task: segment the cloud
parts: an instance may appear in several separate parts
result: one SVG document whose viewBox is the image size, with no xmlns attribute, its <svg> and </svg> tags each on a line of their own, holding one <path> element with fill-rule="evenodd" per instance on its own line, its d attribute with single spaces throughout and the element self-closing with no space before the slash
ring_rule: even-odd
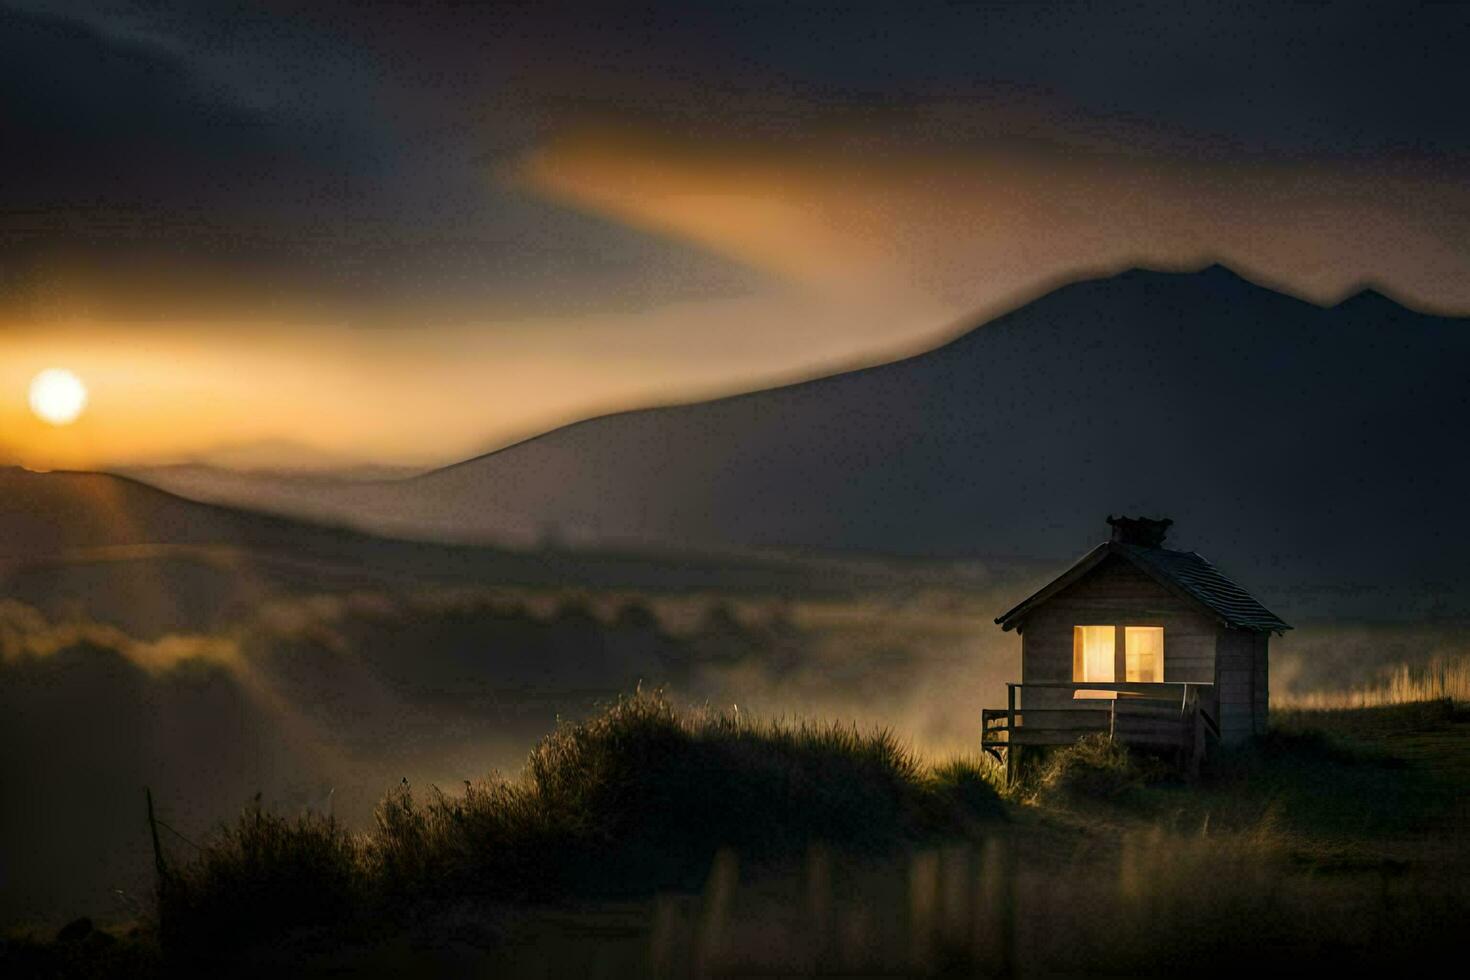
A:
<svg viewBox="0 0 1470 980">
<path fill-rule="evenodd" d="M 349 322 L 405 327 L 583 308 L 595 298 L 604 309 L 747 291 L 756 280 L 739 266 L 496 187 L 476 162 L 486 150 L 464 121 L 475 109 L 456 102 L 450 130 L 416 98 L 411 81 L 366 61 L 337 38 L 239 28 L 254 42 L 236 51 L 191 22 L 139 26 L 90 12 L 69 17 L 7 9 L 0 21 L 0 89 L 8 146 L 0 162 L 0 317 L 17 321 L 178 321 L 226 325 L 250 319 L 296 323 Z M 368 84 L 385 88 L 382 99 L 365 94 Z"/>
<path fill-rule="evenodd" d="M 1139 264 L 1178 268 L 1221 258 L 1258 280 L 1328 302 L 1367 280 L 1420 307 L 1470 310 L 1469 133 L 1449 92 L 1463 88 L 1470 9 L 1445 7 L 1323 13 L 1293 6 L 1137 5 L 1126 10 L 1010 4 L 761 8 L 659 5 L 633 12 L 596 4 L 572 17 L 531 6 L 395 10 L 327 2 L 281 16 L 195 4 L 101 5 L 80 3 L 8 6 L 0 20 L 0 96 L 8 147 L 0 157 L 0 411 L 5 456 L 48 467 L 178 458 L 216 444 L 292 437 L 363 457 L 436 464 L 593 413 L 727 393 L 908 353 L 1021 301 L 1059 280 Z M 33 422 L 20 396 L 31 373 L 59 362 L 87 372 L 96 408 L 64 434 Z"/>
<path fill-rule="evenodd" d="M 963 146 L 908 141 L 902 132 L 834 131 L 787 141 L 706 137 L 693 141 L 627 128 L 585 130 L 556 138 L 525 157 L 518 179 L 554 200 L 708 248 L 827 295 L 937 297 L 955 309 L 993 310 L 1060 277 L 1127 266 L 1187 267 L 1218 259 L 1316 301 L 1334 301 L 1369 280 L 1422 307 L 1470 310 L 1470 193 L 1458 179 L 1420 163 L 1224 162 L 1192 159 L 1184 152 L 1148 156 L 1059 136 Z"/>
<path fill-rule="evenodd" d="M 1044 265 L 1106 266 L 1124 252 L 1178 264 L 1188 249 L 1262 254 L 1262 263 L 1298 249 L 1289 221 L 1337 234 L 1366 212 L 1369 248 L 1427 247 L 1425 280 L 1456 275 L 1444 255 L 1464 248 L 1465 209 L 1434 192 L 1410 221 L 1371 184 L 1452 183 L 1470 146 L 1451 92 L 1463 86 L 1470 13 L 1447 5 L 1422 10 L 1389 3 L 1332 14 L 1285 5 L 1136 5 L 1125 10 L 1020 5 L 807 7 L 730 10 L 660 3 L 634 13 L 594 4 L 570 17 L 529 6 L 395 12 L 328 2 L 281 17 L 194 5 L 101 6 L 85 3 L 8 8 L 0 27 L 0 83 L 11 150 L 0 157 L 4 311 L 38 317 L 292 319 L 303 326 L 336 319 L 403 326 L 655 306 L 769 292 L 767 272 L 846 289 L 942 289 L 957 276 L 1012 278 L 1003 267 L 1039 253 Z M 1250 182 L 1259 171 L 1299 186 L 1325 175 L 1338 206 L 1279 209 L 1282 194 Z M 537 197 L 484 176 L 529 152 Z M 973 244 L 1009 227 L 1024 237 L 1005 257 Z M 1027 222 L 1060 230 L 1042 247 L 1025 238 Z M 1398 177 L 1364 161 L 1417 160 Z M 1430 303 L 1445 290 L 1400 276 Z M 587 143 L 600 144 L 596 176 L 586 174 Z M 1094 229 L 1073 212 L 1097 211 L 1108 223 Z M 1171 172 L 1180 158 L 1195 161 L 1183 182 Z M 1199 185 L 1241 181 L 1234 194 Z M 1277 251 L 1245 239 L 1279 238 Z"/>
<path fill-rule="evenodd" d="M 0 599 L 0 664 L 11 665 L 24 661 L 50 658 L 67 651 L 86 648 L 111 651 L 139 670 L 158 676 L 184 663 L 197 663 L 231 667 L 238 662 L 239 649 L 235 638 L 225 635 L 169 633 L 151 640 L 140 640 L 112 625 L 84 619 L 53 621 L 33 607 L 8 599 Z"/>
</svg>

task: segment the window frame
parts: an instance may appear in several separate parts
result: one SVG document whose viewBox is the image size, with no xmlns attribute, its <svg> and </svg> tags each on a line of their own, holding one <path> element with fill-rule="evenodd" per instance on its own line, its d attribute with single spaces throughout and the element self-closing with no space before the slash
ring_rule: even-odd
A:
<svg viewBox="0 0 1470 980">
<path fill-rule="evenodd" d="M 1164 683 L 1166 678 L 1166 659 L 1167 642 L 1166 627 L 1156 622 L 1124 622 L 1107 623 L 1078 623 L 1073 625 L 1073 651 L 1072 682 L 1078 684 L 1095 683 L 1101 685 L 1137 683 Z M 1148 681 L 1128 680 L 1128 638 L 1130 630 L 1158 630 L 1158 640 L 1156 669 L 1157 679 Z M 1084 631 L 1090 629 L 1107 629 L 1113 632 L 1113 662 L 1112 677 L 1106 680 L 1086 677 L 1086 641 Z M 1077 690 L 1076 698 L 1101 698 L 1114 697 L 1116 692 Z"/>
</svg>

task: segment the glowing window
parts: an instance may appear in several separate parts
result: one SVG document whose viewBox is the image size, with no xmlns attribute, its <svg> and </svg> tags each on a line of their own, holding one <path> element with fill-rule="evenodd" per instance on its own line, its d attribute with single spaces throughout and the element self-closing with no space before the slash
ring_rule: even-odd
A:
<svg viewBox="0 0 1470 980">
<path fill-rule="evenodd" d="M 1074 626 L 1073 681 L 1113 682 L 1115 678 L 1114 658 L 1115 654 L 1116 630 L 1114 626 Z"/>
<path fill-rule="evenodd" d="M 1125 630 L 1125 650 L 1126 680 L 1130 682 L 1150 683 L 1163 681 L 1164 655 L 1164 632 L 1162 627 L 1139 626 L 1127 626 Z"/>
</svg>

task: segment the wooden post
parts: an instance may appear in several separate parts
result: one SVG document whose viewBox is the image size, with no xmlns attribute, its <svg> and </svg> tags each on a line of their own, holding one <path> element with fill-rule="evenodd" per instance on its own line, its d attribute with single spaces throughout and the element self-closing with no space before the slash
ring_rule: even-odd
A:
<svg viewBox="0 0 1470 980">
<path fill-rule="evenodd" d="M 1188 772 L 1189 781 L 1194 781 L 1198 779 L 1200 772 L 1200 768 L 1205 752 L 1205 735 L 1203 714 L 1197 699 L 1194 706 L 1192 730 L 1193 737 Z"/>
<path fill-rule="evenodd" d="M 1013 783 L 1017 767 L 1015 738 L 1016 730 L 1015 712 L 1016 696 L 1016 685 L 1008 682 L 1007 731 L 1007 768 L 1006 781 L 1008 786 Z"/>
<path fill-rule="evenodd" d="M 158 880 L 157 886 L 160 896 L 166 886 L 167 878 L 167 869 L 158 833 L 152 796 L 150 788 L 145 787 L 145 795 L 147 807 L 147 816 L 155 861 L 155 868 Z"/>
</svg>

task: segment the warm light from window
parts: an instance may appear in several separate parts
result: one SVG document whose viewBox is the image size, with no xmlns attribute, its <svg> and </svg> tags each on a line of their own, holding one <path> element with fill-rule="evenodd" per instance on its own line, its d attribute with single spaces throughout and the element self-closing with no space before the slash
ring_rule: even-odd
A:
<svg viewBox="0 0 1470 980">
<path fill-rule="evenodd" d="M 1163 681 L 1164 647 L 1163 627 L 1139 626 L 1127 626 L 1125 630 L 1125 652 L 1126 680 L 1130 682 L 1151 683 Z"/>
<path fill-rule="evenodd" d="M 1115 656 L 1116 632 L 1115 626 L 1074 626 L 1073 681 L 1113 682 L 1115 678 L 1114 660 Z M 1083 690 L 1076 693 L 1075 698 L 1113 697 L 1112 692 Z"/>
</svg>

